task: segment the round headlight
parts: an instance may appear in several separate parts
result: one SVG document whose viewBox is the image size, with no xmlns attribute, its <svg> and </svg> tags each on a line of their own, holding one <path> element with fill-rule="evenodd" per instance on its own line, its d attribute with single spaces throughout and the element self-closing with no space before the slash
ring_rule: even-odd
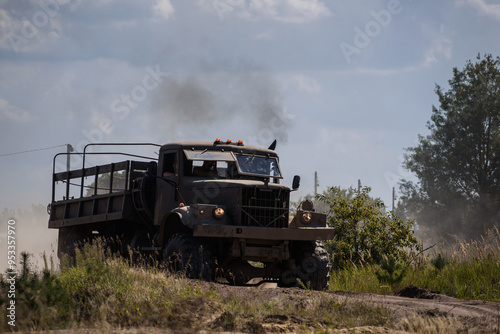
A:
<svg viewBox="0 0 500 334">
<path fill-rule="evenodd" d="M 302 220 L 305 224 L 309 224 L 311 222 L 312 218 L 312 214 L 309 212 L 305 212 L 303 213 L 302 214 Z"/>
<path fill-rule="evenodd" d="M 218 219 L 222 219 L 224 217 L 225 213 L 224 209 L 222 207 L 218 207 L 214 209 L 213 213 L 214 217 Z"/>
</svg>

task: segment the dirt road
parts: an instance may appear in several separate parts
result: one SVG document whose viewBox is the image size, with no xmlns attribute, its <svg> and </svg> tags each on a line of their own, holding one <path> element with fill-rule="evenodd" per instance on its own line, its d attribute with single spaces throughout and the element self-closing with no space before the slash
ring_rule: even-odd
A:
<svg viewBox="0 0 500 334">
<path fill-rule="evenodd" d="M 411 326 L 403 322 L 416 317 L 423 319 L 441 319 L 441 323 L 445 322 L 449 326 L 454 324 L 456 330 L 471 333 L 497 333 L 500 326 L 500 303 L 458 299 L 435 292 L 414 287 L 408 287 L 396 294 L 380 295 L 348 292 L 342 291 L 330 292 L 308 291 L 296 288 L 287 289 L 277 288 L 275 284 L 266 283 L 261 285 L 249 287 L 237 287 L 221 284 L 201 282 L 204 288 L 216 291 L 223 298 L 237 298 L 241 300 L 256 300 L 264 302 L 293 305 L 298 308 L 308 309 L 308 302 L 312 300 L 325 299 L 332 299 L 341 302 L 359 303 L 382 307 L 388 310 L 395 321 L 395 327 L 404 332 L 406 327 Z M 263 332 L 293 332 L 297 327 L 293 325 L 300 323 L 303 319 L 278 315 L 274 318 L 269 318 L 267 323 L 261 323 Z M 387 328 L 372 327 L 350 328 L 349 332 L 378 333 L 391 333 L 400 331 Z M 430 326 L 437 330 L 428 332 L 440 332 L 437 323 L 430 321 Z M 455 332 L 448 329 L 446 332 Z"/>
<path fill-rule="evenodd" d="M 435 292 L 414 287 L 410 287 L 404 289 L 396 295 L 379 295 L 344 292 L 334 292 L 335 295 L 380 305 L 389 309 L 396 314 L 397 318 L 410 317 L 415 314 L 436 317 L 450 318 L 459 322 L 470 332 L 489 332 L 497 333 L 500 326 L 500 303 L 489 302 L 473 300 L 461 300 Z"/>
<path fill-rule="evenodd" d="M 354 333 L 358 334 L 405 333 L 499 333 L 500 325 L 500 303 L 456 299 L 439 293 L 414 287 L 408 287 L 395 294 L 381 295 L 340 291 L 328 292 L 313 291 L 296 288 L 277 288 L 276 284 L 268 283 L 253 286 L 237 287 L 226 284 L 189 280 L 191 298 L 177 305 L 176 312 L 171 315 L 171 324 L 166 328 L 147 327 L 133 328 L 118 328 L 110 326 L 99 328 L 76 328 L 69 330 L 57 330 L 56 334 L 83 333 L 87 334 L 108 333 L 116 334 L 161 333 L 183 334 L 188 333 Z M 215 297 L 210 299 L 202 297 L 207 293 Z M 199 292 L 193 295 L 193 291 Z"/>
</svg>

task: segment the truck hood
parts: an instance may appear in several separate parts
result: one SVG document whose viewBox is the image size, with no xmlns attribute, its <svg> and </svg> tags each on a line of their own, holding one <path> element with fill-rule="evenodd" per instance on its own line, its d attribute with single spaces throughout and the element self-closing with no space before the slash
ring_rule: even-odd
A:
<svg viewBox="0 0 500 334">
<path fill-rule="evenodd" d="M 229 179 L 195 179 L 189 180 L 185 179 L 183 184 L 187 186 L 191 186 L 202 189 L 206 187 L 236 188 L 247 187 L 255 187 L 264 188 L 266 184 L 262 181 L 256 180 Z M 270 189 L 285 189 L 290 190 L 290 187 L 280 184 L 268 183 L 267 187 Z"/>
</svg>

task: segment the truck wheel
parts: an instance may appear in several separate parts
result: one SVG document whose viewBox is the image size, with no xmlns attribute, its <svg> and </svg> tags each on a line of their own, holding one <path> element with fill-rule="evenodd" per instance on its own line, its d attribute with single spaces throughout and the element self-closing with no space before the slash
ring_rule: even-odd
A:
<svg viewBox="0 0 500 334">
<path fill-rule="evenodd" d="M 213 266 L 209 250 L 194 239 L 190 233 L 177 233 L 172 236 L 167 243 L 163 253 L 163 259 L 168 267 L 172 269 L 173 271 L 183 273 L 189 278 L 196 279 L 202 279 L 208 281 L 212 281 Z"/>
<path fill-rule="evenodd" d="M 57 254 L 59 259 L 63 259 L 62 258 L 64 254 L 68 256 L 70 260 L 74 265 L 76 258 L 76 249 L 83 245 L 83 241 L 85 237 L 85 233 L 81 230 L 74 228 L 69 227 L 59 228 L 58 241 L 58 250 Z"/>
<path fill-rule="evenodd" d="M 132 262 L 136 262 L 141 259 L 145 260 L 146 259 L 141 252 L 141 247 L 150 247 L 152 244 L 151 240 L 147 231 L 137 231 L 132 235 L 128 235 L 126 239 L 127 241 L 123 243 L 122 252 L 125 258 L 132 260 Z"/>
<path fill-rule="evenodd" d="M 309 287 L 314 290 L 328 290 L 330 275 L 329 276 L 330 267 L 328 259 L 328 254 L 323 245 L 319 242 L 301 242 L 294 245 L 293 258 L 295 261 L 295 266 L 292 268 L 288 268 L 282 275 L 277 285 L 281 287 L 302 286 Z"/>
</svg>

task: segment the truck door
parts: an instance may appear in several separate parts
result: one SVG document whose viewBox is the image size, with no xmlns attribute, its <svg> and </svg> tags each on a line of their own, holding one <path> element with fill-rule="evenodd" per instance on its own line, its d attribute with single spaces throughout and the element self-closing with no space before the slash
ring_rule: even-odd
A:
<svg viewBox="0 0 500 334">
<path fill-rule="evenodd" d="M 176 193 L 176 188 L 174 182 L 178 185 L 180 181 L 180 167 L 179 150 L 170 150 L 168 151 L 160 152 L 158 175 L 165 180 L 157 179 L 155 221 L 155 225 L 159 225 L 161 223 L 161 219 L 170 211 L 178 206 L 179 202 L 179 197 Z"/>
</svg>

